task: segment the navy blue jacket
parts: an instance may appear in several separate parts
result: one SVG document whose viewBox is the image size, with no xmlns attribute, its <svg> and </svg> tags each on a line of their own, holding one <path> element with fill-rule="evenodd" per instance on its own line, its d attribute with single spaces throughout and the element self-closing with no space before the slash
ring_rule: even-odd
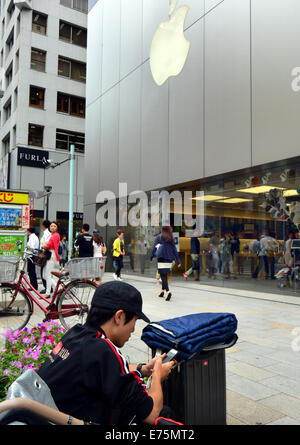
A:
<svg viewBox="0 0 300 445">
<path fill-rule="evenodd" d="M 197 237 L 192 237 L 191 240 L 191 254 L 200 254 L 200 243 Z"/>
<path fill-rule="evenodd" d="M 181 261 L 175 245 L 170 242 L 164 242 L 160 233 L 156 238 L 152 251 L 150 258 L 150 262 L 154 258 L 155 250 L 156 252 L 156 247 L 154 247 L 158 244 L 164 244 L 163 252 L 163 256 L 157 259 L 159 260 L 161 259 L 166 260 L 170 260 L 171 263 L 174 259 L 175 260 L 181 265 Z"/>
</svg>

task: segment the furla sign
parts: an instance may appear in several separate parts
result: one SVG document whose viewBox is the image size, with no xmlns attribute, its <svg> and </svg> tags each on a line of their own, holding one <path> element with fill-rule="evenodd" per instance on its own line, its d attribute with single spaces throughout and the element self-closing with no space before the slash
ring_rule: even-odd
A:
<svg viewBox="0 0 300 445">
<path fill-rule="evenodd" d="M 150 66 L 153 77 L 157 85 L 161 86 L 169 77 L 179 75 L 185 64 L 190 48 L 190 42 L 184 37 L 184 24 L 186 16 L 190 8 L 185 5 L 176 8 L 178 0 L 170 0 L 169 16 L 169 20 L 161 23 L 156 30 L 152 42 L 150 52 Z"/>
<path fill-rule="evenodd" d="M 21 166 L 33 167 L 38 168 L 42 168 L 44 169 L 47 164 L 47 160 L 49 159 L 49 152 L 47 151 L 42 150 L 30 149 L 23 147 L 18 147 L 18 159 L 17 164 Z"/>
</svg>

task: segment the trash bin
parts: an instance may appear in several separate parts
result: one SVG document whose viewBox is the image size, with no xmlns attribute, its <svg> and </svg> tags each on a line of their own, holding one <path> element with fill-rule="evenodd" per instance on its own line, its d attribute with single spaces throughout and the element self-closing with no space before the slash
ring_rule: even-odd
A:
<svg viewBox="0 0 300 445">
<path fill-rule="evenodd" d="M 187 425 L 226 425 L 226 382 L 225 359 L 225 350 L 218 350 L 201 353 L 196 359 L 189 361 L 185 361 L 174 368 L 169 376 L 163 384 L 164 404 L 170 407 L 174 413 L 174 419 Z"/>
<path fill-rule="evenodd" d="M 177 362 L 171 373 L 163 384 L 164 404 L 172 409 L 174 419 L 187 425 L 226 425 L 226 380 L 225 349 L 233 346 L 238 338 L 235 332 L 238 324 L 234 314 L 204 313 L 185 316 L 159 322 L 151 323 L 143 329 L 142 340 L 152 349 L 152 356 L 165 352 L 173 348 L 179 351 Z"/>
</svg>

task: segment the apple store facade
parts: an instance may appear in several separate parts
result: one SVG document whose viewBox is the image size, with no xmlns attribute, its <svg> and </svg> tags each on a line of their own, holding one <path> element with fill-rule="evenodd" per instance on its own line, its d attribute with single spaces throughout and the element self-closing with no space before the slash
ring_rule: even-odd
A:
<svg viewBox="0 0 300 445">
<path fill-rule="evenodd" d="M 170 201 L 170 223 L 176 236 L 183 270 L 191 266 L 190 243 L 195 227 L 199 229 L 201 268 L 201 283 L 298 295 L 300 288 L 296 273 L 293 280 L 277 280 L 274 275 L 290 260 L 290 267 L 296 267 L 300 250 L 294 249 L 287 255 L 286 240 L 292 232 L 294 248 L 299 237 L 300 221 L 300 46 L 299 29 L 300 1 L 294 0 L 90 0 L 88 19 L 85 182 L 84 189 L 84 219 L 94 228 L 98 229 L 108 245 L 108 257 L 117 227 L 124 228 L 126 253 L 124 264 L 126 273 L 136 272 L 155 277 L 156 263 L 149 260 L 153 242 L 162 225 L 163 203 L 159 208 L 155 222 L 131 224 L 124 220 L 124 196 L 128 213 L 140 201 L 127 199 L 135 192 L 143 192 L 148 199 L 149 213 L 152 192 L 166 192 L 188 197 L 189 205 L 185 209 Z M 253 242 L 267 231 L 277 240 L 277 248 L 266 253 L 267 259 L 254 281 L 252 277 L 260 261 Z M 237 250 L 231 249 L 228 267 L 224 268 L 222 240 L 226 235 L 237 241 Z M 114 223 L 104 224 L 102 208 L 116 196 Z M 212 245 L 216 246 L 218 262 L 212 261 Z M 175 265 L 171 274 L 183 277 Z M 112 263 L 109 257 L 107 263 L 108 271 Z"/>
</svg>

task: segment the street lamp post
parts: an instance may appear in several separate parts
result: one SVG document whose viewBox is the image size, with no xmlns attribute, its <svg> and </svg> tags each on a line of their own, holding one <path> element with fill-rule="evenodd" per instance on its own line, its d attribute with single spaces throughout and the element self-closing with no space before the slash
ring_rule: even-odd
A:
<svg viewBox="0 0 300 445">
<path fill-rule="evenodd" d="M 70 173 L 69 194 L 69 215 L 68 236 L 68 260 L 72 259 L 71 258 L 72 251 L 73 245 L 73 199 L 74 177 L 74 164 L 75 156 L 74 154 L 75 148 L 73 144 L 70 147 Z"/>
</svg>

